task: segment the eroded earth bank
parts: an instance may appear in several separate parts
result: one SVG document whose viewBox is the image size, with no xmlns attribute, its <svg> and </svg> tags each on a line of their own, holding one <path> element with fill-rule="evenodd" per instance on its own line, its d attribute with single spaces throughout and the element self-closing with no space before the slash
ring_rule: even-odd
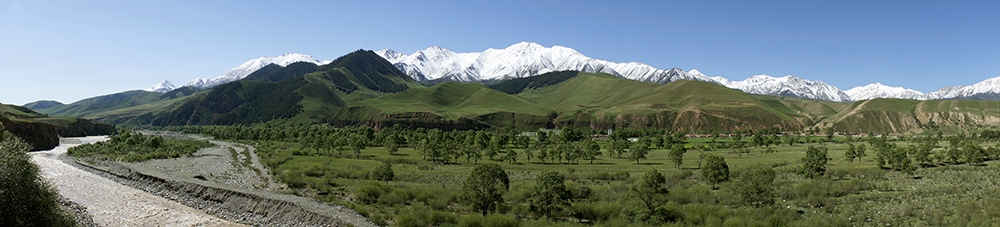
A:
<svg viewBox="0 0 1000 227">
<path fill-rule="evenodd" d="M 65 155 L 67 147 L 104 140 L 105 136 L 63 139 L 62 145 L 52 150 L 34 153 L 33 160 L 41 166 L 44 175 L 57 187 L 61 195 L 87 208 L 87 213 L 93 216 L 95 221 L 102 226 L 348 226 L 376 226 L 352 210 L 307 198 L 269 192 L 284 186 L 270 178 L 264 166 L 260 164 L 251 146 L 222 141 L 210 140 L 216 147 L 203 149 L 187 157 L 131 163 L 126 163 L 96 158 L 82 158 L 78 160 Z M 167 132 L 142 132 L 148 134 L 157 134 L 169 139 L 193 138 L 198 139 L 209 139 L 204 137 Z"/>
</svg>

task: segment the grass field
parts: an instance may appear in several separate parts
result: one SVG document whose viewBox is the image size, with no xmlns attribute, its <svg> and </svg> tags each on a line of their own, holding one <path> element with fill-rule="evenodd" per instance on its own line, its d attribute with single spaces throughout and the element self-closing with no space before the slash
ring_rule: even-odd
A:
<svg viewBox="0 0 1000 227">
<path fill-rule="evenodd" d="M 1000 210 L 997 172 L 1000 163 L 990 162 L 980 166 L 942 164 L 938 167 L 919 168 L 912 175 L 875 167 L 873 150 L 859 162 L 848 162 L 843 154 L 848 148 L 845 137 L 835 137 L 834 142 L 801 143 L 755 148 L 703 151 L 695 148 L 711 143 L 709 138 L 688 139 L 685 146 L 689 148 L 679 169 L 674 167 L 666 149 L 654 149 L 637 165 L 634 160 L 609 157 L 607 150 L 591 164 L 589 160 L 557 164 L 552 161 L 526 160 L 523 149 L 511 149 L 521 154 L 516 163 L 484 160 L 479 163 L 499 163 L 510 176 L 511 188 L 504 196 L 510 208 L 502 214 L 524 226 L 578 225 L 619 226 L 625 225 L 734 226 L 758 225 L 765 226 L 899 226 L 979 225 L 996 221 Z M 461 225 L 462 221 L 478 215 L 456 199 L 462 182 L 475 165 L 460 157 L 456 163 L 445 164 L 425 161 L 415 149 L 403 148 L 393 156 L 381 147 L 365 148 L 360 159 L 349 158 L 352 152 L 318 151 L 290 142 L 262 142 L 257 150 L 274 175 L 296 188 L 287 191 L 354 208 L 377 223 L 405 226 L 414 223 L 418 225 Z M 744 169 L 757 166 L 773 167 L 777 171 L 775 205 L 760 208 L 741 205 L 730 183 L 723 183 L 716 190 L 700 179 L 699 160 L 702 153 L 724 156 L 734 176 Z M 566 186 L 575 194 L 587 194 L 577 198 L 554 218 L 541 218 L 529 211 L 526 205 L 535 177 L 544 171 L 556 171 L 566 176 Z M 652 168 L 666 175 L 670 202 L 663 206 L 671 219 L 656 222 L 636 221 L 637 203 L 627 194 L 628 188 Z M 821 146 L 829 149 L 826 177 L 810 180 L 797 173 L 808 146 Z M 396 178 L 388 183 L 368 180 L 368 172 L 383 162 L 392 162 Z M 943 153 L 944 148 L 939 145 L 932 152 Z M 731 143 L 731 139 L 718 139 L 717 143 Z M 895 141 L 898 146 L 911 145 L 905 141 Z M 813 141 L 826 138 L 813 136 Z M 981 146 L 994 146 L 992 141 Z"/>
</svg>

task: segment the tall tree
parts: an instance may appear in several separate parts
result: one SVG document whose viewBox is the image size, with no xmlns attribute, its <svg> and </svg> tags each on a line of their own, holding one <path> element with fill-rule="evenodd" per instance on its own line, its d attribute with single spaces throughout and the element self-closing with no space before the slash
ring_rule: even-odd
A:
<svg viewBox="0 0 1000 227">
<path fill-rule="evenodd" d="M 361 150 L 367 148 L 367 147 L 369 143 L 369 139 L 366 137 L 360 134 L 351 134 L 348 140 L 348 144 L 354 152 L 354 154 L 355 158 L 359 158 L 361 153 Z"/>
<path fill-rule="evenodd" d="M 643 175 L 642 180 L 633 184 L 629 191 L 631 196 L 637 199 L 644 204 L 650 213 L 657 207 L 663 204 L 666 200 L 666 195 L 668 192 L 664 185 L 666 181 L 665 177 L 656 170 L 655 169 L 651 169 Z"/>
<path fill-rule="evenodd" d="M 599 156 L 601 155 L 600 146 L 598 143 L 593 140 L 587 139 L 586 141 L 585 139 L 582 145 L 584 150 L 585 150 L 585 154 L 586 158 L 590 160 L 591 164 L 593 164 L 594 160 Z"/>
<path fill-rule="evenodd" d="M 704 168 L 701 169 L 702 173 L 703 180 L 705 180 L 712 183 L 713 189 L 716 188 L 716 184 L 730 180 L 729 179 L 729 167 L 722 156 L 711 154 L 706 157 L 706 162 Z"/>
<path fill-rule="evenodd" d="M 676 168 L 680 169 L 680 167 L 683 162 L 683 157 L 686 152 L 686 149 L 683 144 L 677 144 L 673 146 L 668 154 L 669 159 L 674 162 Z"/>
<path fill-rule="evenodd" d="M 649 149 L 648 144 L 643 142 L 636 142 L 638 143 L 633 143 L 630 150 L 630 154 L 629 156 L 630 160 L 635 160 L 637 165 L 641 159 L 646 159 L 647 153 L 648 155 Z"/>
<path fill-rule="evenodd" d="M 476 210 L 480 211 L 484 217 L 490 211 L 495 210 L 504 204 L 504 200 L 503 195 L 509 188 L 510 183 L 508 175 L 498 164 L 481 164 L 476 166 L 468 176 L 463 184 L 461 200 L 465 203 L 470 205 Z"/>
<path fill-rule="evenodd" d="M 855 145 L 853 143 L 849 143 L 849 145 L 848 149 L 845 153 L 845 157 L 847 161 L 852 162 L 857 158 L 857 154 Z"/>
<path fill-rule="evenodd" d="M 812 179 L 824 175 L 826 170 L 826 166 L 828 161 L 828 155 L 827 148 L 823 147 L 809 146 L 806 152 L 806 157 L 802 158 L 803 165 L 800 171 L 805 177 Z"/>
<path fill-rule="evenodd" d="M 543 214 L 547 217 L 551 217 L 551 213 L 554 211 L 558 211 L 569 206 L 569 202 L 571 195 L 569 191 L 564 184 L 565 178 L 562 174 L 550 171 L 546 171 L 536 178 L 536 183 L 531 193 L 531 197 L 528 199 L 529 203 L 529 209 L 534 212 Z"/>
</svg>

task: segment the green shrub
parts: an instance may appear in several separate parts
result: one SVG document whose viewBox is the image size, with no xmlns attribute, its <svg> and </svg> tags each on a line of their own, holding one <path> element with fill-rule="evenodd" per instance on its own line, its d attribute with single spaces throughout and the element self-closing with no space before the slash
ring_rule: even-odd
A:
<svg viewBox="0 0 1000 227">
<path fill-rule="evenodd" d="M 45 181 L 40 174 L 39 167 L 30 161 L 30 157 L 26 153 L 27 144 L 8 133 L 0 126 L 0 205 L 0 226 L 76 226 L 73 217 L 62 209 L 59 202 L 59 196 L 54 187 Z"/>
<path fill-rule="evenodd" d="M 588 202 L 572 203 L 569 209 L 573 216 L 577 218 L 602 222 L 618 216 L 623 208 L 621 204 L 617 202 L 595 201 Z"/>
<path fill-rule="evenodd" d="M 393 190 L 393 188 L 387 185 L 380 183 L 374 182 L 370 182 L 361 186 L 356 190 L 355 194 L 355 198 L 365 203 L 371 204 L 377 202 L 383 194 L 387 194 Z"/>
</svg>

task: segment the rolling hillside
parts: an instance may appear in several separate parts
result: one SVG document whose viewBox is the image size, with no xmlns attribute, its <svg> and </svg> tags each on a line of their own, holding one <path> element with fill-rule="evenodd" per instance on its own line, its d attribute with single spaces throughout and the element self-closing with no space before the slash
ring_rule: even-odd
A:
<svg viewBox="0 0 1000 227">
<path fill-rule="evenodd" d="M 941 131 L 947 133 L 970 131 L 986 128 L 993 128 L 1000 127 L 1000 101 L 972 100 L 929 100 L 883 99 L 882 98 L 855 102 L 846 110 L 841 112 L 821 125 L 833 128 L 837 131 L 870 132 L 881 133 L 905 133 L 909 134 Z"/>
<path fill-rule="evenodd" d="M 95 123 L 85 119 L 69 117 L 50 117 L 22 106 L 0 104 L 0 129 L 9 131 L 28 142 L 33 148 L 33 150 L 42 150 L 51 149 L 58 145 L 59 141 L 59 137 L 73 137 L 111 134 L 116 131 L 114 126 L 100 123 Z"/>
<path fill-rule="evenodd" d="M 160 101 L 181 98 L 197 93 L 200 89 L 192 87 L 182 87 L 166 93 L 153 92 L 140 90 L 135 90 L 89 98 L 68 104 L 62 105 L 57 105 L 48 101 L 42 101 L 25 104 L 28 106 L 34 107 L 37 112 L 53 116 L 72 117 L 91 118 L 93 115 L 110 111 L 143 105 Z"/>
<path fill-rule="evenodd" d="M 423 127 L 430 126 L 448 128 L 476 128 L 494 126 L 510 126 L 522 128 L 531 128 L 561 126 L 603 128 L 644 128 L 653 127 L 702 132 L 727 132 L 732 130 L 776 127 L 797 130 L 811 124 L 811 118 L 798 113 L 778 100 L 765 97 L 758 97 L 710 83 L 694 81 L 682 81 L 666 84 L 633 81 L 607 74 L 568 72 L 554 72 L 537 76 L 512 80 L 491 86 L 493 90 L 477 84 L 442 83 L 433 87 L 411 90 L 379 98 L 349 104 L 334 117 L 333 123 L 337 125 L 359 124 L 380 127 L 400 123 Z"/>
<path fill-rule="evenodd" d="M 527 129 L 562 127 L 566 126 L 599 129 L 630 128 L 657 128 L 704 133 L 719 133 L 770 128 L 798 131 L 809 128 L 832 128 L 836 131 L 916 134 L 941 131 L 947 133 L 1000 127 L 1000 101 L 874 99 L 848 103 L 770 95 L 754 95 L 708 82 L 681 80 L 665 84 L 630 80 L 609 74 L 572 71 L 557 71 L 535 76 L 499 81 L 489 84 L 445 82 L 431 87 L 422 86 L 373 51 L 358 50 L 323 65 L 307 62 L 299 62 L 282 66 L 275 64 L 267 65 L 239 80 L 205 90 L 190 87 L 180 88 L 164 94 L 144 91 L 131 91 L 85 99 L 71 104 L 43 101 L 27 104 L 40 113 L 35 116 L 14 107 L 8 107 L 7 114 L 30 118 L 43 118 L 47 116 L 80 117 L 127 127 L 190 125 L 266 124 L 275 125 L 293 125 L 330 123 L 336 126 L 370 125 L 377 128 L 400 124 L 416 127 L 451 129 L 479 129 L 493 127 L 511 127 Z"/>
<path fill-rule="evenodd" d="M 412 87 L 422 87 L 393 66 L 370 51 L 359 50 L 339 58 L 329 64 L 318 67 L 311 67 L 312 63 L 297 63 L 284 67 L 265 67 L 266 73 L 254 73 L 244 80 L 232 82 L 218 86 L 205 94 L 187 99 L 170 111 L 157 114 L 139 115 L 148 119 L 149 124 L 159 126 L 221 124 L 219 125 L 271 123 L 276 124 L 311 124 L 325 121 L 334 115 L 338 109 L 349 102 L 375 98 L 387 93 L 403 91 Z"/>
</svg>

